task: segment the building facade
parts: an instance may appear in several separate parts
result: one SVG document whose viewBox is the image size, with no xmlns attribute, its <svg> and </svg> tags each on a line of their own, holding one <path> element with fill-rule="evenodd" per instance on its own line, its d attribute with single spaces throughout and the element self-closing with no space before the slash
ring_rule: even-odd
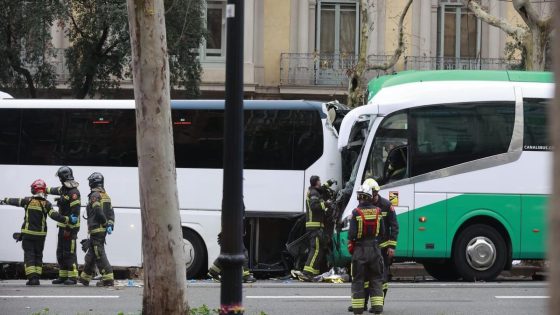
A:
<svg viewBox="0 0 560 315">
<path fill-rule="evenodd" d="M 244 57 L 244 85 L 246 98 L 292 99 L 297 98 L 329 100 L 336 99 L 345 100 L 347 88 L 347 72 L 355 65 L 360 45 L 360 0 L 245 0 Z M 511 69 L 518 61 L 506 59 L 505 48 L 509 39 L 506 33 L 479 20 L 463 4 L 461 0 L 415 0 L 404 21 L 404 33 L 405 51 L 396 65 L 387 71 L 447 69 Z M 226 38 L 226 0 L 208 0 L 206 4 L 206 20 L 209 36 L 200 49 L 200 58 L 203 68 L 201 90 L 203 98 L 224 98 Z M 369 13 L 371 23 L 367 46 L 368 64 L 385 62 L 392 54 L 397 44 L 398 20 L 407 0 L 370 0 Z M 482 5 L 489 13 L 502 18 L 515 25 L 524 24 L 510 2 L 505 1 L 483 0 Z M 62 50 L 70 44 L 60 30 L 53 29 L 54 46 Z M 545 14 L 550 11 L 549 2 L 541 1 L 534 4 L 539 13 Z M 63 54 L 59 54 L 59 72 L 62 79 L 65 75 Z M 368 71 L 366 76 L 370 78 L 386 72 Z M 132 89 L 130 82 L 122 82 L 123 89 Z"/>
</svg>

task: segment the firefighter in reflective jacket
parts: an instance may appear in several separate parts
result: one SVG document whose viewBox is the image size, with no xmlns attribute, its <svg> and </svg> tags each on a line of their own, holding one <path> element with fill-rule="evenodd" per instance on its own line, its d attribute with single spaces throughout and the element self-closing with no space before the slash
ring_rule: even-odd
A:
<svg viewBox="0 0 560 315">
<path fill-rule="evenodd" d="M 399 226 L 395 211 L 390 201 L 378 195 L 377 193 L 380 189 L 378 183 L 374 180 L 370 178 L 363 183 L 371 186 L 374 197 L 372 201 L 373 205 L 381 209 L 381 213 L 383 218 L 382 220 L 384 227 L 384 232 L 378 239 L 380 249 L 383 257 L 384 265 L 383 285 L 384 299 L 387 297 L 389 274 L 390 269 L 389 268 L 392 263 L 392 261 L 397 243 L 397 239 L 399 230 Z"/>
<path fill-rule="evenodd" d="M 352 266 L 351 264 L 352 282 L 351 288 L 352 294 L 352 310 L 354 314 L 362 314 L 364 310 L 366 301 L 366 292 L 369 292 L 373 313 L 377 314 L 381 314 L 383 310 L 383 301 L 384 301 L 382 288 L 383 270 L 383 261 L 377 241 L 378 235 L 383 234 L 383 227 L 381 212 L 379 208 L 375 207 L 372 203 L 373 194 L 370 186 L 364 184 L 359 188 L 358 193 L 359 206 L 352 213 L 348 235 L 349 242 L 348 249 L 352 256 Z"/>
<path fill-rule="evenodd" d="M 31 189 L 32 197 L 18 198 L 4 198 L 0 203 L 25 208 L 25 213 L 24 222 L 21 229 L 21 235 L 22 245 L 24 252 L 24 259 L 25 273 L 28 280 L 25 285 L 40 285 L 39 279 L 42 273 L 42 261 L 44 245 L 47 232 L 46 216 L 48 216 L 54 220 L 64 224 L 77 222 L 78 218 L 75 216 L 64 216 L 54 210 L 50 202 L 46 198 L 46 184 L 42 179 L 37 179 L 31 185 Z"/>
<path fill-rule="evenodd" d="M 62 185 L 59 187 L 51 187 L 47 188 L 47 193 L 60 196 L 57 200 L 58 209 L 62 215 L 75 215 L 79 220 L 74 224 L 70 224 L 58 223 L 58 239 L 56 255 L 59 268 L 59 273 L 58 278 L 52 281 L 53 284 L 58 284 L 73 285 L 77 283 L 78 272 L 77 265 L 76 240 L 80 225 L 80 210 L 81 204 L 80 197 L 80 193 L 77 187 L 79 185 L 74 179 L 72 169 L 66 166 L 62 166 L 57 171 L 56 175 L 59 179 Z"/>
<path fill-rule="evenodd" d="M 328 210 L 327 203 L 324 199 L 321 183 L 319 176 L 313 175 L 310 179 L 310 186 L 308 189 L 306 201 L 306 230 L 309 235 L 309 250 L 307 259 L 303 269 L 302 273 L 298 275 L 299 280 L 308 282 L 313 280 L 311 279 L 320 273 L 319 269 L 322 264 L 325 254 L 323 229 L 324 227 L 324 219 L 326 211 Z"/>
<path fill-rule="evenodd" d="M 114 225 L 114 212 L 111 204 L 111 200 L 104 188 L 104 179 L 102 174 L 95 172 L 88 177 L 89 184 L 91 191 L 88 196 L 89 200 L 88 204 L 86 208 L 87 214 L 88 233 L 90 238 L 85 257 L 85 266 L 78 281 L 87 287 L 93 276 L 95 265 L 101 273 L 102 278 L 95 286 L 114 286 L 114 279 L 112 267 L 108 261 L 104 247 L 106 235 L 112 233 Z"/>
</svg>

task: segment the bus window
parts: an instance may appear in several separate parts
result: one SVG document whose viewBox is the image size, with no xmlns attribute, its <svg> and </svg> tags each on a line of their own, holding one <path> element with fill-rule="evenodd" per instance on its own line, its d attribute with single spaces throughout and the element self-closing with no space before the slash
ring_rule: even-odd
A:
<svg viewBox="0 0 560 315">
<path fill-rule="evenodd" d="M 411 175 L 416 176 L 436 170 L 490 156 L 507 152 L 511 141 L 514 122 L 514 103 L 501 103 L 456 104 L 452 105 L 441 105 L 412 109 L 410 113 L 412 127 L 411 140 Z"/>
<path fill-rule="evenodd" d="M 529 99 L 524 99 L 524 127 L 523 150 L 530 151 L 551 151 L 552 148 L 549 142 L 548 135 L 547 108 L 547 102 L 550 100 L 542 99 L 536 99 L 533 98 Z"/>
<path fill-rule="evenodd" d="M 19 164 L 30 165 L 56 165 L 61 164 L 61 153 L 62 149 L 61 142 L 62 126 L 64 111 L 61 109 L 28 109 L 23 112 L 20 141 Z"/>
<path fill-rule="evenodd" d="M 136 142 L 135 111 L 126 109 L 70 109 L 65 113 L 61 155 L 62 159 L 62 164 L 96 166 L 137 166 Z"/>
<path fill-rule="evenodd" d="M 18 109 L 0 109 L 0 153 L 0 164 L 17 164 L 20 129 L 20 119 L 21 111 Z"/>
<path fill-rule="evenodd" d="M 367 162 L 364 173 L 363 180 L 367 178 L 374 178 L 382 185 L 395 180 L 404 178 L 406 173 L 406 146 L 408 143 L 408 131 L 407 112 L 403 111 L 385 118 L 376 132 L 374 141 L 369 154 L 367 158 Z M 404 166 L 405 171 L 400 176 L 396 176 L 389 168 L 388 158 L 391 152 L 391 161 L 398 162 L 404 162 L 399 164 L 400 170 Z"/>
</svg>

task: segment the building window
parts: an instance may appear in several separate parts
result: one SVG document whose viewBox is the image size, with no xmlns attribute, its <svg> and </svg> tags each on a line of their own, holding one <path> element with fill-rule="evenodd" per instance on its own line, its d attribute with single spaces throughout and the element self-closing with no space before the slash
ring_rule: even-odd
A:
<svg viewBox="0 0 560 315">
<path fill-rule="evenodd" d="M 438 57 L 453 58 L 480 58 L 481 36 L 481 23 L 478 18 L 458 1 L 448 0 L 442 0 L 438 9 Z"/>
<path fill-rule="evenodd" d="M 225 10 L 226 2 L 221 0 L 217 1 L 207 1 L 206 6 L 206 17 L 205 19 L 207 32 L 207 37 L 203 42 L 203 46 L 201 49 L 201 61 L 223 61 L 225 57 L 226 39 L 226 27 Z"/>
<path fill-rule="evenodd" d="M 317 20 L 317 35 L 316 50 L 321 53 L 326 54 L 331 54 L 354 55 L 358 52 L 359 38 L 359 16 L 358 1 L 353 0 L 347 1 L 318 1 Z"/>
</svg>

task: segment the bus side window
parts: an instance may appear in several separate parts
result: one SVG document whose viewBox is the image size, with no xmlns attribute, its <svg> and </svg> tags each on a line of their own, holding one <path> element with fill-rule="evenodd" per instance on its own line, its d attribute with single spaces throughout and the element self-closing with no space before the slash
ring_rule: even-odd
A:
<svg viewBox="0 0 560 315">
<path fill-rule="evenodd" d="M 20 134 L 21 113 L 21 109 L 0 109 L 0 153 L 0 164 L 18 164 L 18 150 Z"/>
</svg>

